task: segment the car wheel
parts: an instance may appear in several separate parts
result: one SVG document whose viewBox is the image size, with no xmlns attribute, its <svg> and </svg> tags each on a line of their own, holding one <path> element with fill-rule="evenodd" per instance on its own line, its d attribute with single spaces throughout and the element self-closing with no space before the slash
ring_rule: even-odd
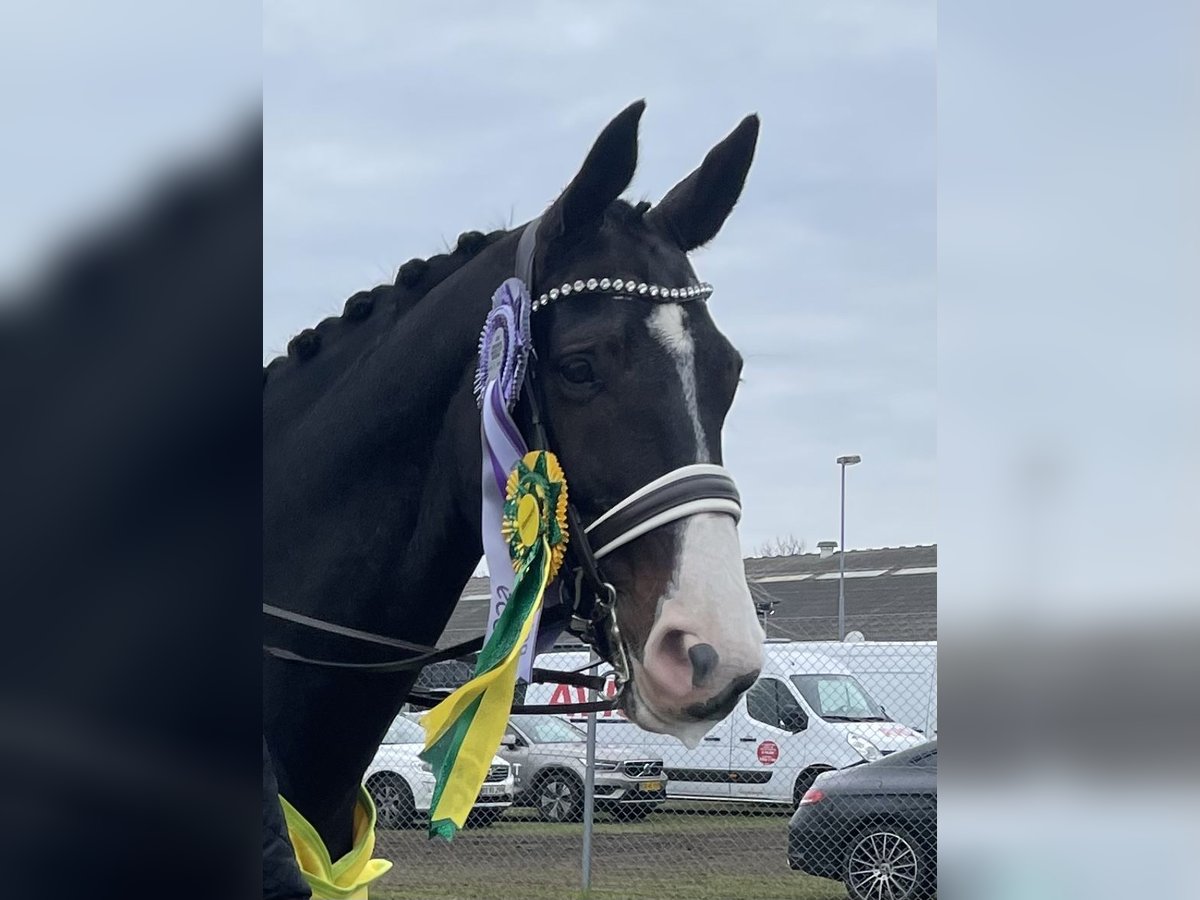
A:
<svg viewBox="0 0 1200 900">
<path fill-rule="evenodd" d="M 843 867 L 843 880 L 851 900 L 877 900 L 881 897 L 891 900 L 915 900 L 926 895 L 932 882 L 927 861 L 919 843 L 904 829 L 893 825 L 871 826 L 852 840 Z"/>
<path fill-rule="evenodd" d="M 535 805 L 540 816 L 543 820 L 551 822 L 572 822 L 580 820 L 582 811 L 582 787 L 577 776 L 567 772 L 554 772 L 546 775 L 540 780 L 535 792 Z"/>
<path fill-rule="evenodd" d="M 385 828 L 403 828 L 411 826 L 415 822 L 416 816 L 415 803 L 411 789 L 403 778 L 393 773 L 380 773 L 368 780 L 367 787 L 376 807 L 378 824 Z"/>
</svg>

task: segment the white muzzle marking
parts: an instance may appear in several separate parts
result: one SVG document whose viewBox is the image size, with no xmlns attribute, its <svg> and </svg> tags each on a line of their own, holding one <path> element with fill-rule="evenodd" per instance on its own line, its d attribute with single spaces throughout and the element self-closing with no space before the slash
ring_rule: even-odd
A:
<svg viewBox="0 0 1200 900">
<path fill-rule="evenodd" d="M 730 694 L 735 683 L 759 672 L 763 663 L 764 634 L 748 589 L 734 519 L 728 515 L 704 513 L 690 517 L 684 524 L 679 560 L 639 659 L 632 659 L 634 699 L 632 719 L 646 730 L 674 735 L 689 747 L 695 747 L 715 722 L 726 715 L 736 698 Z M 716 662 L 698 679 L 692 648 L 705 643 L 716 653 Z M 724 698 L 723 708 L 698 718 L 695 711 Z"/>
<path fill-rule="evenodd" d="M 711 507 L 698 507 L 685 521 L 679 555 L 667 591 L 659 601 L 655 621 L 646 640 L 641 659 L 632 659 L 633 720 L 645 730 L 673 735 L 689 747 L 695 747 L 716 721 L 724 717 L 736 700 L 736 684 L 756 675 L 762 667 L 765 636 L 746 582 L 735 516 L 717 512 Z M 706 434 L 700 419 L 694 345 L 681 304 L 657 304 L 646 318 L 647 329 L 672 359 L 677 371 L 695 443 L 694 462 L 707 463 L 710 459 Z"/>
</svg>

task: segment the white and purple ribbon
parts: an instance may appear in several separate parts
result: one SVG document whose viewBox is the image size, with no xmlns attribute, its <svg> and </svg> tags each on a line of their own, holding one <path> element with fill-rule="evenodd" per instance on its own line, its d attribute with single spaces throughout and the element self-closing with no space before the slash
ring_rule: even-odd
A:
<svg viewBox="0 0 1200 900">
<path fill-rule="evenodd" d="M 509 474 L 529 450 L 510 412 L 519 397 L 530 347 L 528 329 L 530 300 L 526 287 L 519 279 L 509 278 L 493 294 L 493 305 L 481 335 L 479 368 L 476 378 L 476 391 L 481 410 L 482 484 L 482 536 L 490 583 L 490 600 L 485 638 L 490 637 L 511 592 L 515 576 L 508 546 L 500 530 Z M 540 609 L 535 615 L 529 638 L 522 648 L 518 679 L 529 680 L 540 616 Z"/>
</svg>

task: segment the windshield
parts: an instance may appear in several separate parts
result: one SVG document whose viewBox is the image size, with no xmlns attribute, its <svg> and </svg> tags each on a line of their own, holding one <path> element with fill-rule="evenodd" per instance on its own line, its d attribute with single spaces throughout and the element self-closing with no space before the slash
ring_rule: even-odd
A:
<svg viewBox="0 0 1200 900">
<path fill-rule="evenodd" d="M 384 739 L 383 744 L 425 744 L 425 734 L 420 725 L 410 719 L 402 713 L 393 722 Z"/>
<path fill-rule="evenodd" d="M 853 676 L 829 674 L 825 675 L 792 675 L 791 680 L 814 712 L 826 721 L 889 721 L 883 710 L 870 696 Z"/>
<path fill-rule="evenodd" d="M 525 716 L 512 716 L 512 722 L 534 743 L 557 743 L 586 741 L 586 733 L 560 718 L 550 715 L 537 715 Z"/>
</svg>

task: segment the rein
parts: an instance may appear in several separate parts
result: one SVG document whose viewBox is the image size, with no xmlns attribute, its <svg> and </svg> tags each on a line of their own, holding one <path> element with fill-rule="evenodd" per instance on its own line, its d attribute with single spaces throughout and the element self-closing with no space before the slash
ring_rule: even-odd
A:
<svg viewBox="0 0 1200 900">
<path fill-rule="evenodd" d="M 457 659 L 466 662 L 469 655 L 481 649 L 485 638 L 481 636 L 444 648 L 434 648 L 339 625 L 263 603 L 263 612 L 267 615 L 320 631 L 368 643 L 419 651 L 418 655 L 397 660 L 372 663 L 360 663 L 307 657 L 279 647 L 264 645 L 264 651 L 275 658 L 314 666 L 356 671 L 371 674 L 390 674 L 420 670 L 435 663 Z M 561 683 L 602 691 L 607 678 L 575 671 L 561 671 L 533 668 L 532 683 Z M 608 700 L 570 704 L 536 705 L 515 704 L 512 709 L 513 713 L 537 714 L 546 713 L 581 713 L 606 711 L 615 707 L 616 697 Z M 427 708 L 436 705 L 443 697 L 433 693 L 410 691 L 407 699 L 412 705 Z"/>
<path fill-rule="evenodd" d="M 604 557 L 650 531 L 700 513 L 722 513 L 740 519 L 740 497 L 731 475 L 720 465 L 699 463 L 680 466 L 634 491 L 585 528 L 575 505 L 568 502 L 567 521 L 570 538 L 558 582 L 561 603 L 568 615 L 565 630 L 581 639 L 611 665 L 617 681 L 618 694 L 610 699 L 583 703 L 512 706 L 512 713 L 586 713 L 613 710 L 631 677 L 629 657 L 616 618 L 617 590 L 604 576 L 599 563 Z M 339 625 L 264 603 L 263 614 L 299 625 L 354 640 L 410 651 L 416 654 L 399 660 L 364 663 L 306 657 L 280 647 L 264 645 L 264 652 L 280 660 L 379 675 L 415 671 L 438 662 L 462 658 L 483 648 L 485 635 L 439 649 Z M 533 312 L 576 294 L 603 293 L 629 299 L 674 303 L 707 298 L 713 290 L 707 283 L 671 288 L 617 278 L 577 280 L 535 296 L 533 288 L 538 218 L 526 225 L 519 240 L 514 272 L 534 297 Z M 550 450 L 553 444 L 535 348 L 530 354 L 524 378 L 532 435 L 530 450 Z M 530 678 L 533 683 L 562 683 L 603 691 L 606 677 L 533 668 Z M 424 707 L 434 706 L 443 698 L 436 694 L 410 691 L 407 702 Z"/>
</svg>

